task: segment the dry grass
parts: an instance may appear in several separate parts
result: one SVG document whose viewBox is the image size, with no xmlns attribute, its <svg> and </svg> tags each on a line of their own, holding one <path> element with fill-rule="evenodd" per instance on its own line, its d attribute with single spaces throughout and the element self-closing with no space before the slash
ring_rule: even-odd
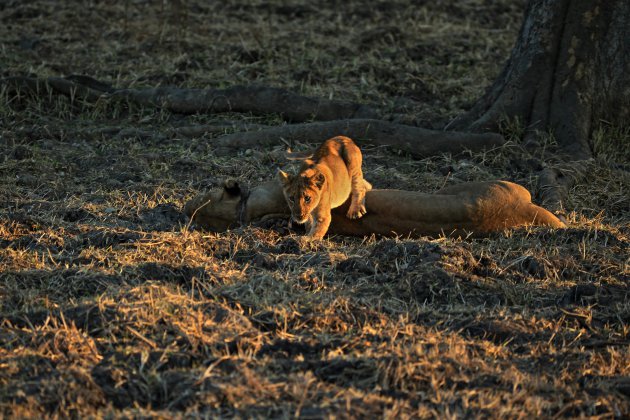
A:
<svg viewBox="0 0 630 420">
<path fill-rule="evenodd" d="M 217 235 L 188 229 L 179 209 L 190 196 L 228 176 L 257 181 L 271 178 L 279 161 L 279 150 L 255 151 L 235 157 L 215 156 L 211 138 L 158 139 L 161 128 L 238 119 L 277 125 L 279 119 L 234 115 L 184 117 L 120 104 L 80 105 L 62 97 L 12 97 L 0 91 L 0 327 L 0 417 L 168 417 L 186 415 L 254 417 L 572 417 L 583 416 L 618 417 L 630 415 L 630 317 L 628 244 L 630 235 L 629 161 L 606 145 L 628 145 L 628 130 L 603 127 L 593 139 L 602 157 L 590 165 L 590 177 L 573 189 L 567 209 L 572 228 L 563 231 L 519 230 L 482 240 L 330 238 L 316 244 L 302 244 L 281 222 L 268 229 L 252 227 Z M 499 71 L 520 25 L 522 2 L 507 1 L 377 2 L 368 8 L 358 1 L 287 4 L 283 2 L 186 2 L 186 12 L 177 12 L 173 2 L 126 1 L 91 4 L 39 0 L 0 4 L 0 75 L 84 73 L 122 85 L 172 84 L 195 87 L 258 83 L 290 88 L 301 93 L 375 103 L 400 121 L 438 126 L 470 104 Z M 508 146 L 482 154 L 414 160 L 381 148 L 364 148 L 367 178 L 376 186 L 433 191 L 448 183 L 505 177 L 534 189 L 533 168 L 545 157 L 526 153 L 519 145 L 519 123 L 510 121 L 504 128 L 512 140 Z M 110 126 L 146 129 L 156 136 L 111 135 L 99 130 Z"/>
</svg>

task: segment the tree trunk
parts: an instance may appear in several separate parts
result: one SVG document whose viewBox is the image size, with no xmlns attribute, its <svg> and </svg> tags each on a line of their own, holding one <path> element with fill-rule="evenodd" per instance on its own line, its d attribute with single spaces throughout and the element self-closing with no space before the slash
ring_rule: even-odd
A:
<svg viewBox="0 0 630 420">
<path fill-rule="evenodd" d="M 630 0 L 530 0 L 516 44 L 501 74 L 487 92 L 469 111 L 449 124 L 448 129 L 485 131 L 496 129 L 501 119 L 518 117 L 526 126 L 525 143 L 535 147 L 538 133 L 550 130 L 559 145 L 559 153 L 573 160 L 587 159 L 593 155 L 589 139 L 594 128 L 603 121 L 615 124 L 627 124 L 630 114 Z"/>
</svg>

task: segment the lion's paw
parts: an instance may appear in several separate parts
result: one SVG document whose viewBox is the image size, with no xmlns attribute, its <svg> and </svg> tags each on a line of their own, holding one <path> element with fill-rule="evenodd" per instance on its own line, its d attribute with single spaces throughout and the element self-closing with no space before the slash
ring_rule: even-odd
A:
<svg viewBox="0 0 630 420">
<path fill-rule="evenodd" d="M 346 214 L 347 218 L 354 219 L 358 219 L 360 218 L 367 213 L 367 211 L 365 205 L 358 205 L 354 206 L 351 206 Z"/>
</svg>

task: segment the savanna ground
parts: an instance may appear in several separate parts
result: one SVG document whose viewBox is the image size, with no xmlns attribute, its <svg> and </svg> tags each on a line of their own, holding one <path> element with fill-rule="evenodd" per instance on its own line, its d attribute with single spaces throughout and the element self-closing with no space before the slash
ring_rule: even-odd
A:
<svg viewBox="0 0 630 420">
<path fill-rule="evenodd" d="M 628 240 L 630 233 L 629 129 L 603 125 L 592 137 L 599 157 L 589 165 L 589 176 L 572 189 L 566 208 L 569 230 L 522 229 L 479 240 L 332 237 L 315 244 L 304 243 L 282 223 L 216 234 L 192 229 L 179 211 L 188 198 L 230 176 L 256 183 L 273 177 L 284 148 L 245 151 L 234 157 L 213 151 L 213 140 L 229 123 L 283 124 L 279 117 L 238 114 L 184 116 L 122 103 L 85 104 L 63 96 L 10 95 L 5 88 L 0 94 L 0 417 L 164 416 L 185 415 L 256 417 L 565 417 L 582 416 L 619 417 L 630 415 L 630 320 Z M 472 105 L 500 70 L 516 36 L 523 15 L 524 1 L 369 2 L 216 2 L 186 1 L 186 11 L 178 11 L 176 2 L 142 1 L 94 2 L 34 0 L 0 2 L 0 77 L 20 75 L 53 76 L 84 74 L 121 86 L 225 87 L 253 83 L 286 88 L 301 94 L 373 104 L 390 120 L 436 128 Z M 550 161 L 555 143 L 550 135 L 543 151 L 527 152 L 519 144 L 522 128 L 517 121 L 506 121 L 503 132 L 510 144 L 487 153 L 414 159 L 388 149 L 363 146 L 366 177 L 376 187 L 434 191 L 445 185 L 470 180 L 509 179 L 536 191 L 536 169 Z M 217 132 L 194 138 L 162 135 L 171 127 L 217 123 Z"/>
</svg>

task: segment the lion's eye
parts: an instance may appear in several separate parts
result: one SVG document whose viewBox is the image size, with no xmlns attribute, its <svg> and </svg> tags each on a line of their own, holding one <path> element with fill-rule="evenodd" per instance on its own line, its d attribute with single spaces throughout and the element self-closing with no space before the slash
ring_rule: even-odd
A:
<svg viewBox="0 0 630 420">
<path fill-rule="evenodd" d="M 305 195 L 304 200 L 306 203 L 310 203 L 311 199 L 311 197 L 310 196 L 306 196 Z"/>
</svg>

